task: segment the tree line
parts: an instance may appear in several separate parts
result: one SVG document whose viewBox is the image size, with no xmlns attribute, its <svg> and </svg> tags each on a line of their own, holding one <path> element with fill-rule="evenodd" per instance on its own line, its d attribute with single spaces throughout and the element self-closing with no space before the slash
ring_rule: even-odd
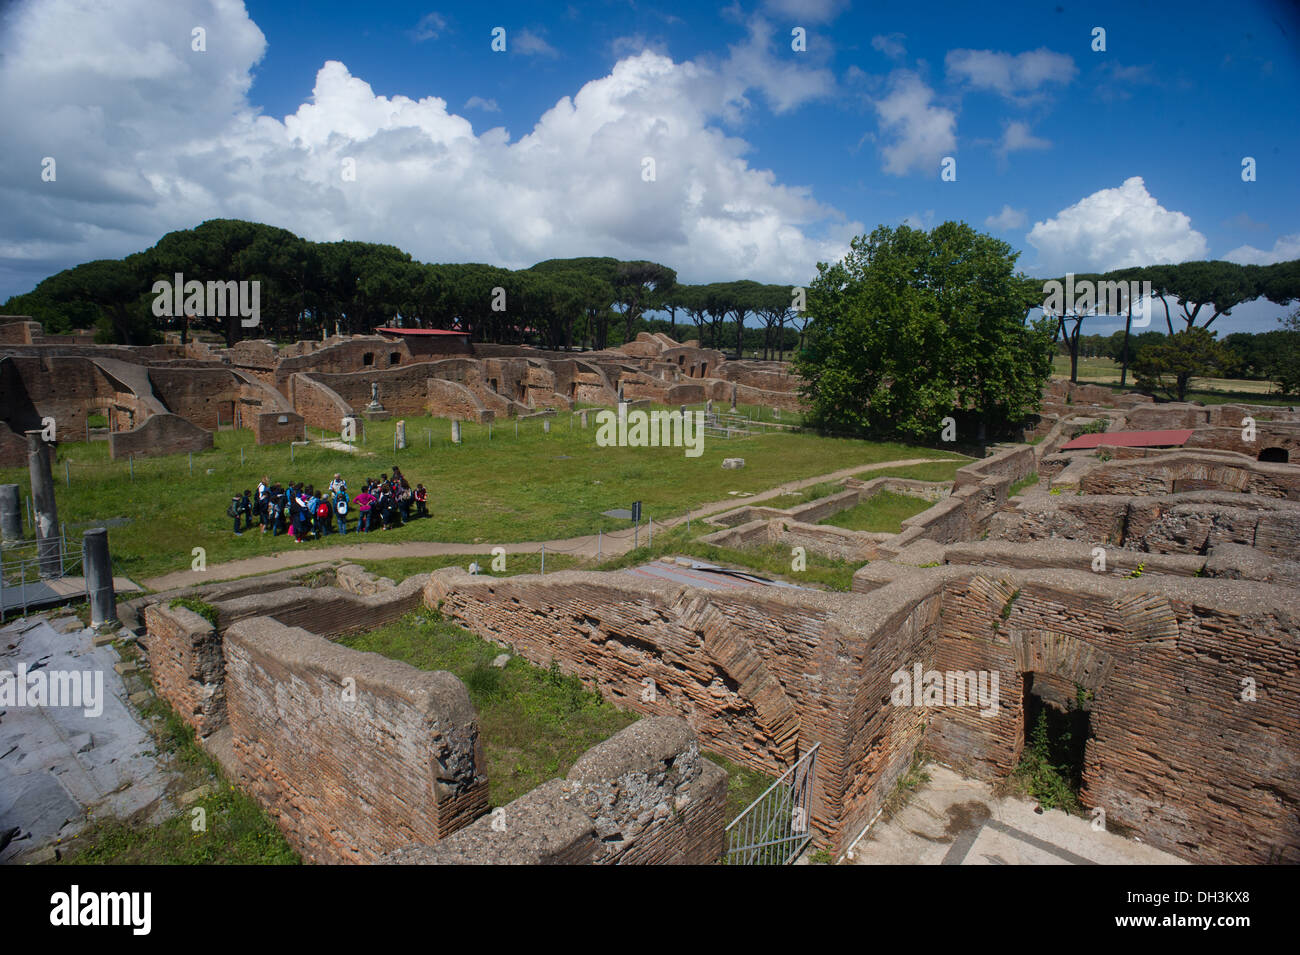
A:
<svg viewBox="0 0 1300 955">
<path fill-rule="evenodd" d="M 332 333 L 363 334 L 397 322 L 407 327 L 463 330 L 476 341 L 535 344 L 549 349 L 606 348 L 633 340 L 638 332 L 661 324 L 646 321 L 647 312 L 667 314 L 669 334 L 691 333 L 705 346 L 736 353 L 761 351 L 765 357 L 779 357 L 798 345 L 809 316 L 796 310 L 791 286 L 742 281 L 695 285 L 678 283 L 675 270 L 659 263 L 594 257 L 548 260 L 518 271 L 480 263 L 427 264 L 392 245 L 355 241 L 311 242 L 280 228 L 241 220 L 217 219 L 163 236 L 153 248 L 118 259 L 91 261 L 60 272 L 5 303 L 7 312 L 33 315 L 52 334 L 93 327 L 104 343 L 147 344 L 160 341 L 163 332 L 208 328 L 222 333 L 228 346 L 244 336 L 288 342 Z M 171 282 L 178 273 L 187 281 L 259 281 L 261 318 L 256 328 L 243 328 L 238 316 L 156 316 L 154 282 Z"/>
<path fill-rule="evenodd" d="M 1119 269 L 1103 273 L 1083 273 L 1070 276 L 1070 284 L 1077 287 L 1087 282 L 1094 290 L 1122 283 L 1125 288 L 1144 289 L 1149 282 L 1155 314 L 1146 317 L 1149 322 L 1163 319 L 1168 338 L 1161 346 L 1176 348 L 1205 340 L 1205 336 L 1193 335 L 1184 342 L 1175 336 L 1201 329 L 1212 337 L 1211 326 L 1238 305 L 1262 298 L 1283 306 L 1300 299 L 1300 259 L 1267 266 L 1244 265 L 1223 261 L 1203 261 Z M 1109 311 L 1099 308 L 1097 301 L 1069 303 L 1048 313 L 1055 323 L 1053 339 L 1064 342 L 1071 359 L 1071 381 L 1077 381 L 1077 367 L 1084 320 L 1123 317 L 1125 322 L 1117 360 L 1121 365 L 1121 385 L 1126 384 L 1129 365 L 1137 353 L 1126 345 L 1132 333 L 1135 299 L 1130 298 L 1124 311 Z M 1041 291 L 1047 283 L 1037 279 L 1026 279 Z M 1066 275 L 1050 281 L 1066 285 Z"/>
</svg>

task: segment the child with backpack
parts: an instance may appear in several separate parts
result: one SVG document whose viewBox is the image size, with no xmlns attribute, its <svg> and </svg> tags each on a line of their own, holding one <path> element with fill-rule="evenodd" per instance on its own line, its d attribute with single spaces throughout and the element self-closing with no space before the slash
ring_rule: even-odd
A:
<svg viewBox="0 0 1300 955">
<path fill-rule="evenodd" d="M 331 521 L 331 506 L 327 497 L 323 494 L 316 499 L 316 505 L 314 527 L 317 539 L 321 539 L 329 532 Z"/>
<path fill-rule="evenodd" d="M 337 520 L 338 533 L 343 534 L 347 534 L 346 519 L 349 508 L 349 500 L 345 483 L 341 483 L 334 495 L 334 509 Z"/>
<path fill-rule="evenodd" d="M 283 524 L 285 501 L 283 490 L 278 484 L 270 488 L 266 505 L 266 520 L 271 529 L 274 536 L 278 536 L 285 529 Z"/>
<path fill-rule="evenodd" d="M 417 508 L 417 516 L 424 517 L 430 516 L 426 505 L 427 497 L 427 492 L 422 484 L 418 484 L 414 495 Z"/>
<path fill-rule="evenodd" d="M 241 499 L 239 495 L 234 495 L 226 511 L 227 516 L 233 519 L 233 531 L 236 536 L 243 536 L 240 529 L 241 509 Z"/>
</svg>

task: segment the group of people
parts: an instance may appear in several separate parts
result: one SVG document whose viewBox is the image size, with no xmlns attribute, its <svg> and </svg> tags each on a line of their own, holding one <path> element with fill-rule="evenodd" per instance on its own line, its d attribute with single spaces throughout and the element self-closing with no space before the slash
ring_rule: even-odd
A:
<svg viewBox="0 0 1300 955">
<path fill-rule="evenodd" d="M 226 513 L 234 522 L 233 532 L 238 536 L 251 528 L 255 517 L 262 533 L 288 534 L 297 542 L 321 538 L 330 533 L 347 534 L 349 520 L 355 512 L 357 519 L 356 530 L 362 532 L 398 527 L 416 517 L 429 517 L 426 488 L 421 484 L 412 487 L 395 465 L 391 476 L 383 473 L 378 480 L 367 478 L 355 495 L 350 495 L 347 484 L 337 472 L 326 488 L 300 482 L 286 486 L 271 483 L 264 475 L 255 492 L 247 490 L 232 499 Z"/>
</svg>

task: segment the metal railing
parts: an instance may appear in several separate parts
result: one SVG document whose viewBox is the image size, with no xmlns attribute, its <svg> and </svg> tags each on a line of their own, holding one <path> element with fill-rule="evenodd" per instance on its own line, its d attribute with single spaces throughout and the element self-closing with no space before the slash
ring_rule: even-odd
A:
<svg viewBox="0 0 1300 955">
<path fill-rule="evenodd" d="M 84 560 L 84 542 L 82 549 L 74 554 L 70 554 L 67 546 L 66 525 L 62 525 L 57 540 L 57 561 L 39 553 L 39 541 L 32 539 L 5 543 L 0 563 L 0 623 L 4 622 L 8 613 L 21 608 L 23 617 L 27 615 L 29 608 L 35 603 L 46 604 L 51 603 L 49 589 L 44 582 L 76 575 Z"/>
<path fill-rule="evenodd" d="M 795 861 L 811 840 L 811 799 L 819 742 L 809 750 L 757 799 L 726 827 L 727 848 L 723 863 L 731 865 L 785 865 Z"/>
</svg>

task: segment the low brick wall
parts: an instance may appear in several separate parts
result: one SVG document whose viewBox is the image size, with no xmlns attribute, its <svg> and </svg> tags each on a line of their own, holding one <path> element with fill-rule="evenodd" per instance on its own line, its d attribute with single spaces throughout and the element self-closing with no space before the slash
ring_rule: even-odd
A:
<svg viewBox="0 0 1300 955">
<path fill-rule="evenodd" d="M 289 841 L 310 863 L 364 863 L 378 861 L 386 852 L 415 843 L 433 843 L 466 825 L 486 810 L 488 797 L 476 713 L 462 683 L 449 673 L 423 671 L 381 656 L 341 647 L 319 636 L 264 617 L 235 623 L 225 634 L 227 708 L 235 748 L 250 791 L 273 816 Z"/>
<path fill-rule="evenodd" d="M 1118 459 L 1102 463 L 1088 471 L 1079 482 L 1080 489 L 1086 494 L 1157 495 L 1196 490 L 1217 490 L 1238 491 L 1258 496 L 1300 500 L 1300 468 L 1293 465 L 1262 463 L 1243 456 L 1231 459 L 1219 454 L 1208 454 L 1186 451 L 1132 460 Z"/>
<path fill-rule="evenodd" d="M 684 721 L 672 716 L 644 718 L 589 750 L 576 761 L 565 779 L 549 782 L 432 846 L 409 846 L 389 854 L 385 861 L 401 864 L 709 864 L 720 858 L 725 845 L 727 773 L 701 756 L 693 733 Z"/>
<path fill-rule="evenodd" d="M 225 664 L 221 638 L 216 628 L 200 615 L 183 607 L 172 608 L 157 604 L 145 608 L 146 635 L 142 640 L 147 651 L 155 690 L 200 737 L 208 736 L 226 723 Z"/>
<path fill-rule="evenodd" d="M 213 446 L 213 434 L 174 414 L 154 414 L 132 430 L 115 432 L 109 435 L 109 458 L 116 459 L 134 456 L 146 457 L 207 450 Z"/>
<path fill-rule="evenodd" d="M 253 417 L 253 428 L 256 445 L 277 444 L 301 440 L 305 438 L 305 425 L 303 417 L 297 413 L 281 411 L 277 412 L 258 412 Z"/>
<path fill-rule="evenodd" d="M 222 629 L 237 621 L 266 615 L 287 626 L 301 626 L 321 635 L 333 638 L 349 633 L 376 628 L 399 618 L 421 606 L 425 575 L 413 575 L 392 588 L 379 589 L 365 596 L 337 587 L 291 587 L 213 600 Z"/>
</svg>

